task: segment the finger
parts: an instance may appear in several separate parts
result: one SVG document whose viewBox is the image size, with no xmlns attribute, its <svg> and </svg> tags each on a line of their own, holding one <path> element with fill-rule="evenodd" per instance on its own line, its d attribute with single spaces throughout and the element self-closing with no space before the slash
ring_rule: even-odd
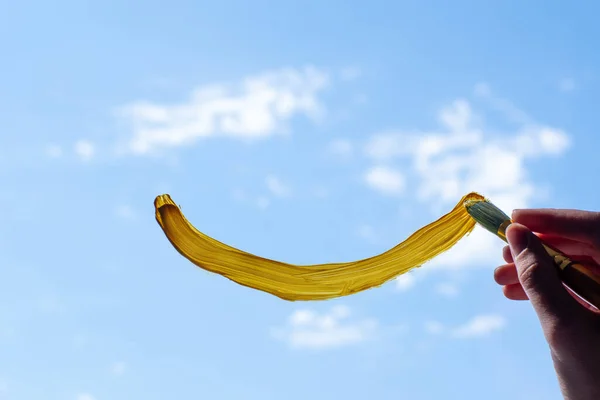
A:
<svg viewBox="0 0 600 400">
<path fill-rule="evenodd" d="M 519 283 L 519 279 L 516 267 L 514 263 L 511 263 L 500 266 L 494 272 L 494 278 L 497 283 L 501 285 L 508 285 L 515 284 Z"/>
<path fill-rule="evenodd" d="M 600 244 L 600 213 L 576 210 L 550 209 L 519 209 L 513 211 L 512 216 L 513 221 L 526 226 L 532 231 L 540 233 L 563 237 L 595 245 Z"/>
<path fill-rule="evenodd" d="M 525 292 L 525 291 L 520 283 L 516 283 L 512 284 L 505 284 L 503 288 L 503 292 L 508 299 L 515 300 L 529 300 Z M 565 287 L 571 296 L 580 304 L 585 308 L 597 314 L 600 314 L 600 310 L 588 303 L 577 295 L 577 294 L 567 287 Z"/>
<path fill-rule="evenodd" d="M 508 245 L 504 247 L 502 251 L 503 259 L 508 263 L 513 263 L 514 260 L 510 251 L 510 245 L 509 247 Z"/>
<path fill-rule="evenodd" d="M 592 245 L 585 243 L 560 237 L 544 235 L 537 235 L 544 243 L 562 252 L 574 261 L 581 263 L 590 271 L 595 274 L 600 275 L 600 250 Z"/>
<path fill-rule="evenodd" d="M 516 284 L 507 285 L 503 287 L 503 292 L 505 296 L 506 297 L 511 300 L 527 300 L 529 299 L 525 291 L 520 283 L 516 283 Z"/>
<path fill-rule="evenodd" d="M 568 325 L 571 321 L 584 318 L 582 314 L 585 310 L 573 299 L 565 289 L 552 260 L 544 248 L 541 242 L 529 229 L 522 225 L 515 223 L 509 226 L 507 230 L 507 239 L 510 245 L 521 285 L 531 302 L 546 333 L 552 331 L 559 325 Z"/>
<path fill-rule="evenodd" d="M 538 237 L 545 243 L 559 250 L 567 255 L 575 257 L 590 257 L 595 260 L 600 260 L 600 250 L 591 244 L 567 238 L 544 234 L 539 234 Z"/>
</svg>

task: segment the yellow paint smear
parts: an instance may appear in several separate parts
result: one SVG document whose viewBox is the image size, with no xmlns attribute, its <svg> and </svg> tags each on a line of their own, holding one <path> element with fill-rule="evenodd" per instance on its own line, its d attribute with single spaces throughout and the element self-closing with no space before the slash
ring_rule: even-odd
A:
<svg viewBox="0 0 600 400">
<path fill-rule="evenodd" d="M 269 293 L 285 300 L 324 300 L 348 295 L 379 286 L 392 279 L 414 268 L 418 267 L 452 247 L 462 238 L 473 230 L 475 222 L 466 211 L 463 203 L 468 202 L 484 201 L 484 197 L 476 193 L 470 193 L 463 197 L 452 211 L 414 233 L 404 241 L 380 255 L 352 262 L 319 264 L 313 265 L 294 265 L 257 256 L 224 244 L 200 232 L 189 222 L 168 194 L 158 196 L 155 200 L 156 219 L 169 240 L 179 253 L 196 265 L 208 271 L 222 275 L 239 284 Z"/>
</svg>

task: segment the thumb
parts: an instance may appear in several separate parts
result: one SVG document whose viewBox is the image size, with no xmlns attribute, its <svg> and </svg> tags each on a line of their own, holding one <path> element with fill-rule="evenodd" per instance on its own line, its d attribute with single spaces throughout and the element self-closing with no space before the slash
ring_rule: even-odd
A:
<svg viewBox="0 0 600 400">
<path fill-rule="evenodd" d="M 513 223 L 507 228 L 506 235 L 518 273 L 519 280 L 540 319 L 542 325 L 546 328 L 551 328 L 548 324 L 553 323 L 564 324 L 567 320 L 581 315 L 581 308 L 566 290 L 559 277 L 557 268 L 554 264 L 551 256 L 547 253 L 539 239 L 526 227 L 517 223 Z"/>
</svg>

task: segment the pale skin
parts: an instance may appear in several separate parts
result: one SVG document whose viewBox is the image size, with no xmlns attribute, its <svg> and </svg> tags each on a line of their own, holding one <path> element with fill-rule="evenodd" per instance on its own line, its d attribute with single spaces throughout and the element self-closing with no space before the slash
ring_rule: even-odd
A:
<svg viewBox="0 0 600 400">
<path fill-rule="evenodd" d="M 570 256 L 575 257 L 600 270 L 600 213 L 575 210 L 545 209 L 514 210 L 512 217 L 514 223 L 507 230 L 508 245 L 503 249 L 503 257 L 507 264 L 498 267 L 494 273 L 495 281 L 502 286 L 504 295 L 510 300 L 529 300 L 538 317 L 545 337 L 548 343 L 562 393 L 566 400 L 600 400 L 600 312 L 581 300 L 564 287 L 550 258 L 541 246 L 539 238 Z"/>
</svg>

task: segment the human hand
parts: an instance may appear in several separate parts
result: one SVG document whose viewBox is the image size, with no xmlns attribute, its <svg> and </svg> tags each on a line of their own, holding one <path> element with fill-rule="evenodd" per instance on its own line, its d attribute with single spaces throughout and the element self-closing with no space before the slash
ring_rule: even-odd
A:
<svg viewBox="0 0 600 400">
<path fill-rule="evenodd" d="M 542 329 L 549 346 L 563 396 L 568 400 L 583 400 L 600 399 L 600 315 L 596 309 L 589 305 L 565 288 L 558 276 L 558 272 L 551 258 L 544 249 L 539 239 L 579 261 L 587 261 L 586 265 L 600 265 L 600 213 L 571 210 L 514 210 L 512 218 L 514 223 L 509 226 L 506 233 L 509 244 L 503 251 L 503 256 L 507 264 L 498 267 L 494 272 L 495 282 L 503 286 L 504 295 L 511 300 L 530 300 L 541 324 Z"/>
</svg>

